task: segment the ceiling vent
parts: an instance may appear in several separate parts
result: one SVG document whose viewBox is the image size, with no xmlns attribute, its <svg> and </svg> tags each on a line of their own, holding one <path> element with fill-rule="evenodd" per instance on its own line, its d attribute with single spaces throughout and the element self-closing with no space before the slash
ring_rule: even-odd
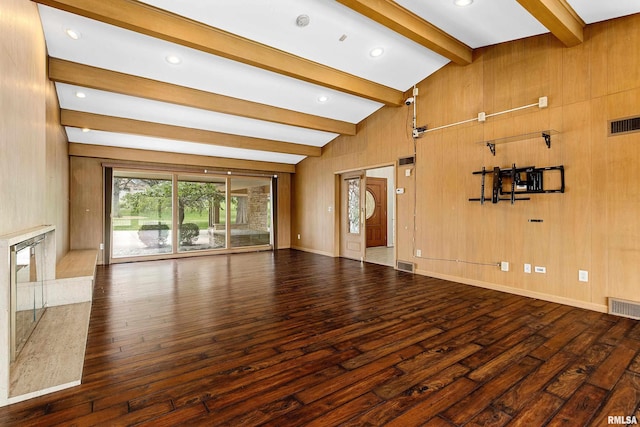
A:
<svg viewBox="0 0 640 427">
<path fill-rule="evenodd" d="M 409 156 L 411 157 L 406 157 L 400 158 L 398 162 L 399 164 L 399 166 L 412 165 L 415 163 L 415 157 L 413 156 Z"/>
<path fill-rule="evenodd" d="M 629 118 L 612 121 L 609 122 L 609 136 L 631 133 L 640 131 L 640 117 L 632 117 L 634 118 Z"/>
<path fill-rule="evenodd" d="M 609 298 L 608 301 L 609 310 L 609 314 L 613 314 L 638 320 L 640 320 L 640 303 L 637 302 L 627 301 L 615 298 Z"/>
<path fill-rule="evenodd" d="M 410 262 L 402 261 L 398 260 L 397 263 L 397 270 L 398 270 L 409 273 L 414 273 L 414 264 Z"/>
</svg>

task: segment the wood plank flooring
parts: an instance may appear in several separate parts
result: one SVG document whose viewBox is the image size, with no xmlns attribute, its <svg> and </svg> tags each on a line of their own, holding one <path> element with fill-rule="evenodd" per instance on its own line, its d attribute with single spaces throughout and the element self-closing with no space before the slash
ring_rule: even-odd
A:
<svg viewBox="0 0 640 427">
<path fill-rule="evenodd" d="M 478 426 L 608 425 L 608 416 L 635 416 L 640 420 L 640 322 L 575 308 L 395 271 L 387 267 L 287 250 L 268 252 L 113 265 L 98 268 L 85 360 L 82 385 L 0 409 L 0 425 L 39 426 L 137 425 L 326 426 L 444 426 L 459 425 Z"/>
</svg>

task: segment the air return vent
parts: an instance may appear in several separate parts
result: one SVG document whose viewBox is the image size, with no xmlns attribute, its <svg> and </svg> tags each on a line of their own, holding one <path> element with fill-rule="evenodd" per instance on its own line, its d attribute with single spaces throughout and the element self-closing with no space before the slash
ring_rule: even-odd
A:
<svg viewBox="0 0 640 427">
<path fill-rule="evenodd" d="M 410 273 L 414 273 L 414 264 L 410 262 L 407 262 L 398 260 L 397 263 L 397 268 L 398 270 Z"/>
<path fill-rule="evenodd" d="M 413 156 L 409 156 L 411 157 L 405 157 L 401 158 L 400 157 L 398 162 L 399 166 L 412 165 L 415 163 L 415 157 Z"/>
<path fill-rule="evenodd" d="M 613 298 L 608 298 L 609 306 L 609 314 L 613 314 L 634 319 L 640 320 L 640 303 L 636 302 L 627 301 L 619 299 Z"/>
<path fill-rule="evenodd" d="M 629 118 L 612 121 L 609 122 L 610 126 L 609 131 L 610 136 L 640 131 L 640 117 L 632 117 L 634 118 Z"/>
</svg>

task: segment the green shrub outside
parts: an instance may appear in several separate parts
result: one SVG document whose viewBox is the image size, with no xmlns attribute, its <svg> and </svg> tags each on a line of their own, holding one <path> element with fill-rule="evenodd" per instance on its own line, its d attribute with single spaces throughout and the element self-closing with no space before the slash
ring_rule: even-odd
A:
<svg viewBox="0 0 640 427">
<path fill-rule="evenodd" d="M 198 226 L 194 223 L 185 223 L 180 226 L 180 244 L 189 246 L 194 245 L 198 238 L 200 230 Z"/>
</svg>

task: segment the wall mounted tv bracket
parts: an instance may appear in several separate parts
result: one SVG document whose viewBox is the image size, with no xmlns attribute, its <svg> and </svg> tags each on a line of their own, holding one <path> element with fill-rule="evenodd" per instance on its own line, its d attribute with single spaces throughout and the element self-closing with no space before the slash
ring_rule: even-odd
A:
<svg viewBox="0 0 640 427">
<path fill-rule="evenodd" d="M 491 169 L 487 169 L 483 167 L 481 171 L 473 171 L 474 175 L 481 175 L 481 193 L 480 198 L 470 198 L 469 201 L 478 201 L 483 205 L 488 199 L 485 195 L 485 177 L 490 174 L 492 178 L 492 195 L 490 199 L 494 204 L 500 201 L 510 201 L 512 205 L 517 201 L 526 200 L 530 200 L 530 197 L 517 197 L 523 194 L 554 193 L 564 193 L 565 188 L 564 171 L 564 165 L 538 168 L 531 166 L 517 168 L 514 163 L 511 168 L 500 169 L 498 166 Z M 554 173 L 551 171 L 557 171 L 560 175 L 560 181 L 559 188 L 549 189 L 544 189 L 544 177 L 546 173 Z M 500 197 L 508 194 L 509 198 Z"/>
</svg>

